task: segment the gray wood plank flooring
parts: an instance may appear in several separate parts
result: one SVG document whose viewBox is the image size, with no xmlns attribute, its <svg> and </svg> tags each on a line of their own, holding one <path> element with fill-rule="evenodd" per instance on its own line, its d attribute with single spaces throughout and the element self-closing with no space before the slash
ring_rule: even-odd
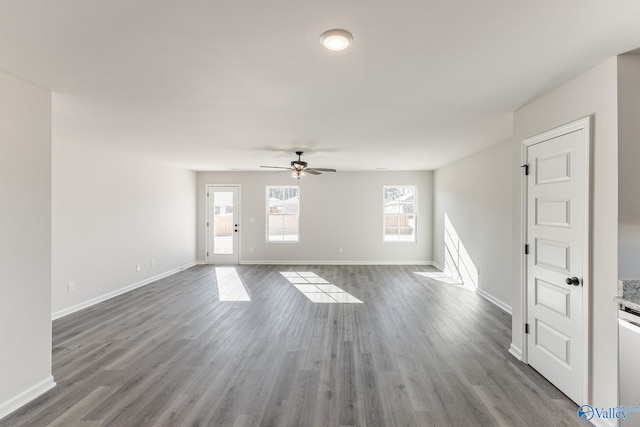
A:
<svg viewBox="0 0 640 427">
<path fill-rule="evenodd" d="M 252 302 L 218 302 L 214 266 L 197 266 L 53 322 L 53 372 L 57 387 L 0 421 L 0 427 L 17 426 L 388 426 L 579 426 L 575 405 L 535 371 L 511 357 L 507 351 L 510 341 L 510 316 L 473 292 L 416 274 L 432 268 L 404 266 L 235 266 L 251 294 Z M 358 298 L 363 304 L 313 304 L 279 273 L 283 271 L 311 271 Z"/>
</svg>

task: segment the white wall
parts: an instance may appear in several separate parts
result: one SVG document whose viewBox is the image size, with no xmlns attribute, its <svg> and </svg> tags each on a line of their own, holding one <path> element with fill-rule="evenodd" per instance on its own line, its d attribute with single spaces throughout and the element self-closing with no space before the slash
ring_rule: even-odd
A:
<svg viewBox="0 0 640 427">
<path fill-rule="evenodd" d="M 53 224 L 52 311 L 55 318 L 122 292 L 166 273 L 195 262 L 195 205 L 196 173 L 153 161 L 129 156 L 117 151 L 68 141 L 55 140 L 53 144 L 53 197 L 52 216 Z M 76 291 L 68 292 L 68 282 L 75 282 Z M 141 265 L 141 271 L 136 271 L 136 263 Z"/>
<path fill-rule="evenodd" d="M 445 230 L 445 215 L 477 270 L 477 283 L 468 283 L 510 312 L 512 301 L 512 225 L 513 185 L 512 168 L 513 144 L 509 140 L 435 171 L 434 180 L 434 261 L 441 267 L 445 267 L 445 253 L 455 251 L 448 242 L 445 248 L 445 236 L 450 230 Z"/>
<path fill-rule="evenodd" d="M 55 385 L 51 376 L 51 175 L 51 93 L 0 71 L 0 323 L 0 418 Z"/>
<path fill-rule="evenodd" d="M 618 151 L 619 171 L 618 204 L 619 228 L 618 232 L 619 278 L 624 279 L 640 279 L 640 199 L 638 189 L 640 178 L 640 118 L 640 54 L 635 54 L 618 56 L 618 130 L 619 134 Z"/>
<path fill-rule="evenodd" d="M 553 91 L 526 105 L 514 113 L 514 155 L 512 160 L 514 185 L 513 214 L 514 234 L 513 254 L 522 253 L 521 192 L 521 172 L 517 166 L 521 160 L 521 143 L 523 139 L 587 116 L 592 116 L 593 134 L 592 155 L 591 270 L 590 316 L 591 340 L 591 382 L 589 404 L 607 407 L 616 405 L 617 399 L 617 308 L 612 299 L 617 293 L 618 203 L 617 102 L 617 58 L 611 58 L 602 64 Z M 523 336 L 522 303 L 522 256 L 513 256 L 513 349 L 522 349 Z"/>
<path fill-rule="evenodd" d="M 432 261 L 432 172 L 338 172 L 306 177 L 301 180 L 301 200 L 300 243 L 265 243 L 265 186 L 270 185 L 295 185 L 296 181 L 287 173 L 263 172 L 198 172 L 198 222 L 197 232 L 199 260 L 205 260 L 205 231 L 206 213 L 205 188 L 207 184 L 241 184 L 241 262 L 272 262 L 363 263 L 423 263 Z M 418 208 L 417 243 L 383 243 L 382 238 L 382 199 L 383 185 L 405 185 L 418 185 Z M 256 218 L 254 223 L 249 223 L 249 218 Z M 341 246 L 343 253 L 337 252 Z"/>
</svg>

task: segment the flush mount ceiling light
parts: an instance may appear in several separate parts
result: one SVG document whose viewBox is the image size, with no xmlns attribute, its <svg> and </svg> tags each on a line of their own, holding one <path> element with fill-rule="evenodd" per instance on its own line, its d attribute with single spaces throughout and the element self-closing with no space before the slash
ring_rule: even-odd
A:
<svg viewBox="0 0 640 427">
<path fill-rule="evenodd" d="M 340 51 L 345 49 L 349 47 L 353 40 L 352 34 L 345 30 L 339 29 L 333 29 L 323 33 L 320 38 L 321 44 L 326 48 L 333 51 Z"/>
</svg>

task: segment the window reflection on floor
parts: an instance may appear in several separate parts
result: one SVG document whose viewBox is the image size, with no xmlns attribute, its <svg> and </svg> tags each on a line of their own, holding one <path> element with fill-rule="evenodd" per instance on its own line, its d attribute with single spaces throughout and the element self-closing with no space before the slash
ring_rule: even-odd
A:
<svg viewBox="0 0 640 427">
<path fill-rule="evenodd" d="M 231 267 L 215 267 L 219 301 L 252 301 L 247 290 L 237 272 L 235 268 Z"/>
<path fill-rule="evenodd" d="M 458 278 L 452 277 L 450 273 L 444 272 L 414 272 L 417 274 L 429 278 L 442 282 L 449 284 L 456 285 L 463 285 L 463 281 Z"/>
<path fill-rule="evenodd" d="M 311 272 L 281 272 L 282 275 L 310 300 L 315 303 L 340 303 L 357 304 L 363 302 L 343 290 L 337 286 L 331 283 Z"/>
</svg>

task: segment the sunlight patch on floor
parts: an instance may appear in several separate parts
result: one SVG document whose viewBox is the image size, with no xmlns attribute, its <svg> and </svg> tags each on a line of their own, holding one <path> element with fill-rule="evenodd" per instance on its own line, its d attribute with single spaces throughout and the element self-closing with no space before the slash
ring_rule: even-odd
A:
<svg viewBox="0 0 640 427">
<path fill-rule="evenodd" d="M 435 271 L 437 272 L 413 272 L 416 274 L 428 278 L 432 279 L 439 282 L 455 286 L 468 290 L 475 291 L 473 287 L 468 285 L 461 280 L 461 278 L 452 276 L 450 272 L 444 271 L 446 272 Z"/>
<path fill-rule="evenodd" d="M 363 302 L 343 290 L 337 286 L 311 272 L 281 272 L 282 275 L 310 300 L 315 303 L 338 303 L 357 304 Z"/>
<path fill-rule="evenodd" d="M 429 278 L 449 284 L 456 285 L 462 285 L 462 281 L 460 279 L 452 277 L 450 274 L 443 272 L 414 272 L 416 274 Z"/>
<path fill-rule="evenodd" d="M 252 301 L 245 286 L 234 267 L 215 267 L 219 301 Z"/>
</svg>

